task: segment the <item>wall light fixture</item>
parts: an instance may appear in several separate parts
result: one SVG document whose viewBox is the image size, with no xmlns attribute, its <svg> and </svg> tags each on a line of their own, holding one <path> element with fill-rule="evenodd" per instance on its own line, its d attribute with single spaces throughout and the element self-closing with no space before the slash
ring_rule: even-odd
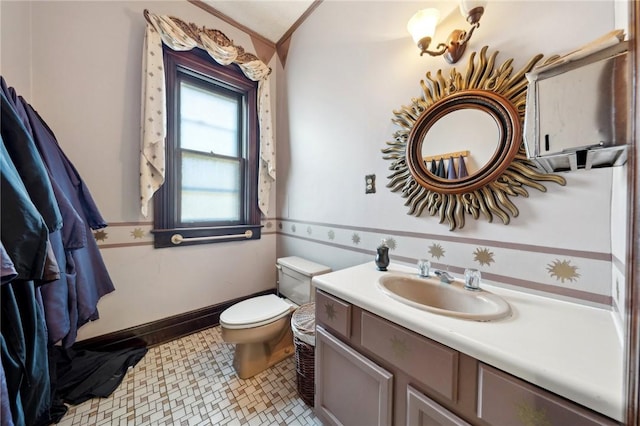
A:
<svg viewBox="0 0 640 426">
<path fill-rule="evenodd" d="M 426 53 L 432 56 L 438 56 L 443 55 L 446 61 L 451 64 L 456 63 L 464 53 L 467 43 L 470 39 L 475 29 L 479 27 L 479 22 L 484 12 L 487 0 L 460 0 L 460 12 L 471 25 L 471 28 L 467 31 L 457 29 L 451 32 L 446 43 L 439 43 L 435 51 L 427 50 L 432 40 L 440 14 L 438 10 L 433 8 L 425 9 L 419 11 L 412 16 L 407 25 L 407 29 L 412 36 L 413 40 L 421 50 L 421 56 Z"/>
</svg>

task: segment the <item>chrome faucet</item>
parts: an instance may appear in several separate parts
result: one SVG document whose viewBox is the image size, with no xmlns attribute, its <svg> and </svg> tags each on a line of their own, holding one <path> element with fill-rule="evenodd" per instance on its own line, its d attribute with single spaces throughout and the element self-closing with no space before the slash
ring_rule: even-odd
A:
<svg viewBox="0 0 640 426">
<path fill-rule="evenodd" d="M 434 270 L 434 274 L 440 278 L 441 283 L 444 283 L 448 284 L 454 281 L 454 277 L 449 274 L 448 272 L 439 270 Z"/>
</svg>

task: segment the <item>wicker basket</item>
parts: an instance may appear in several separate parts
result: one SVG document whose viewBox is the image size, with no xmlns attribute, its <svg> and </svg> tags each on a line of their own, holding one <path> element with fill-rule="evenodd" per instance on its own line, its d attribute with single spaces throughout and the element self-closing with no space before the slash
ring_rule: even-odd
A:
<svg viewBox="0 0 640 426">
<path fill-rule="evenodd" d="M 315 372 L 314 368 L 315 358 L 315 348 L 309 344 L 294 336 L 296 369 L 296 376 L 297 390 L 300 397 L 305 403 L 311 407 L 314 407 L 315 383 Z"/>
<path fill-rule="evenodd" d="M 310 407 L 314 407 L 315 383 L 315 313 L 315 303 L 310 303 L 301 306 L 293 313 L 291 324 L 294 336 L 297 390 L 300 397 Z"/>
</svg>

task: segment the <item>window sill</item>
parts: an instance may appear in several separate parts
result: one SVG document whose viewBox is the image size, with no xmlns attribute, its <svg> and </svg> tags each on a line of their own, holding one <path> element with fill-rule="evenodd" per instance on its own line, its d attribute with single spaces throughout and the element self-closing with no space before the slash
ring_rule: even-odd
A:
<svg viewBox="0 0 640 426">
<path fill-rule="evenodd" d="M 178 247 L 205 244 L 252 240 L 256 240 L 261 238 L 261 231 L 262 225 L 237 225 L 235 226 L 228 226 L 205 228 L 186 228 L 164 229 L 155 229 L 151 231 L 154 236 L 154 247 L 159 248 Z"/>
</svg>

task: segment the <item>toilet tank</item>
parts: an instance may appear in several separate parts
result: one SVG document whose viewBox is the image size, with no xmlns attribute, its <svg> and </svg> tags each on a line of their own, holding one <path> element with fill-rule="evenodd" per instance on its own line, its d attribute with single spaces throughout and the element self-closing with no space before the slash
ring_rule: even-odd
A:
<svg viewBox="0 0 640 426">
<path fill-rule="evenodd" d="M 331 268 L 296 256 L 278 258 L 276 265 L 278 272 L 278 291 L 281 296 L 286 298 L 299 305 L 311 302 L 314 294 L 312 290 L 312 278 L 317 275 L 323 274 L 331 271 Z"/>
</svg>

